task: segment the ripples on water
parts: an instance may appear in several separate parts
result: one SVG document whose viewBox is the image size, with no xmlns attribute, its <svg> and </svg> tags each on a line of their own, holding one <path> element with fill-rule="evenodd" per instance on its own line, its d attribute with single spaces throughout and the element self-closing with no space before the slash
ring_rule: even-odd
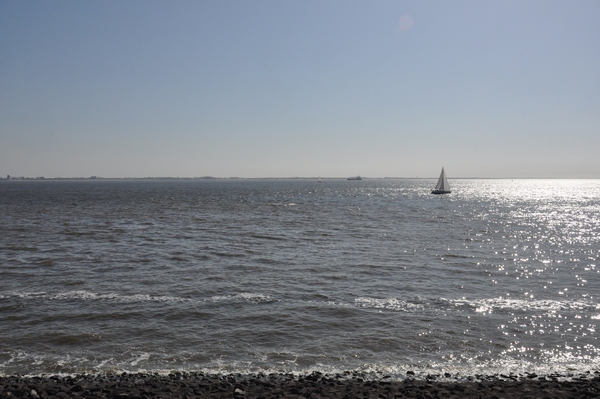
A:
<svg viewBox="0 0 600 399">
<path fill-rule="evenodd" d="M 490 374 L 501 372 L 581 372 L 600 369 L 598 332 L 600 317 L 598 256 L 600 252 L 600 182 L 596 180 L 453 180 L 451 196 L 429 196 L 432 180 L 359 180 L 355 181 L 263 180 L 77 181 L 0 182 L 0 374 L 127 370 L 202 370 L 222 372 L 362 370 L 402 376 L 408 369 L 423 373 Z"/>
</svg>

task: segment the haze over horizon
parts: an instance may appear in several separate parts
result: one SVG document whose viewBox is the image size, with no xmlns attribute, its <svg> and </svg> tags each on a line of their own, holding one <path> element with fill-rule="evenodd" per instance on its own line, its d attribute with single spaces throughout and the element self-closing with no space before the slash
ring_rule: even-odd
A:
<svg viewBox="0 0 600 399">
<path fill-rule="evenodd" d="M 450 177 L 503 178 L 600 178 L 600 23 L 600 1 L 565 2 L 552 0 L 427 3 L 415 1 L 301 1 L 211 2 L 75 1 L 29 2 L 5 0 L 0 7 L 0 175 L 36 177 L 233 177 L 345 177 L 359 174 L 368 177 L 436 177 L 443 165 Z"/>
</svg>

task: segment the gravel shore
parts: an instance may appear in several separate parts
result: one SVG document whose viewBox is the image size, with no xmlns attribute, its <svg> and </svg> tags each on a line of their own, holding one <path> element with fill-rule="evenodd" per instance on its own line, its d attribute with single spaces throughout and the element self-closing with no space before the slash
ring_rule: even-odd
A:
<svg viewBox="0 0 600 399">
<path fill-rule="evenodd" d="M 565 379 L 560 376 L 545 376 L 539 377 L 535 375 L 513 376 L 473 377 L 461 380 L 428 375 L 425 379 L 414 379 L 410 371 L 406 379 L 399 381 L 386 377 L 371 379 L 360 373 L 348 373 L 332 375 L 318 373 L 302 376 L 288 374 L 250 375 L 216 375 L 200 373 L 176 373 L 167 375 L 153 374 L 124 374 L 20 377 L 16 376 L 0 377 L 0 398 L 221 398 L 418 398 L 422 399 L 441 398 L 527 398 L 534 399 L 571 398 L 600 398 L 600 372 Z"/>
</svg>

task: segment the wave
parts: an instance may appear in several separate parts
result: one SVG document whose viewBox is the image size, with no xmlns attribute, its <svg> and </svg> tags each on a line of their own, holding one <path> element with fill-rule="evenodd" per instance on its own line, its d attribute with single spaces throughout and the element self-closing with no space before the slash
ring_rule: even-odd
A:
<svg viewBox="0 0 600 399">
<path fill-rule="evenodd" d="M 363 308 L 384 309 L 393 311 L 416 312 L 439 310 L 444 310 L 469 311 L 474 313 L 519 312 L 544 311 L 544 312 L 563 311 L 583 311 L 587 312 L 600 311 L 600 304 L 593 301 L 544 300 L 522 299 L 495 298 L 467 299 L 430 298 L 426 299 L 418 298 L 407 300 L 396 298 L 383 298 L 357 297 L 354 302 L 355 306 Z"/>
<path fill-rule="evenodd" d="M 275 300 L 270 296 L 262 294 L 246 292 L 226 295 L 218 295 L 203 299 L 184 298 L 175 296 L 165 295 L 133 294 L 127 295 L 115 293 L 97 293 L 84 290 L 76 290 L 56 293 L 42 292 L 11 292 L 0 294 L 0 299 L 7 299 L 13 297 L 24 299 L 43 299 L 55 301 L 66 300 L 95 301 L 132 302 L 181 302 L 204 303 L 208 302 L 212 303 L 223 302 L 239 302 L 243 301 L 256 303 L 271 302 Z"/>
<path fill-rule="evenodd" d="M 97 293 L 84 290 L 77 290 L 55 293 L 43 292 L 11 292 L 0 294 L 0 298 L 4 298 L 17 297 L 23 299 L 36 299 L 59 300 L 103 301 L 136 302 L 145 302 L 149 301 L 160 302 L 182 302 L 189 301 L 189 299 L 165 295 L 161 296 L 156 296 L 145 294 L 138 294 L 126 295 L 114 293 Z"/>
<path fill-rule="evenodd" d="M 274 300 L 268 295 L 249 293 L 238 293 L 240 294 L 223 295 L 219 295 L 211 297 L 206 301 L 215 303 L 218 302 L 252 302 L 256 303 L 271 302 Z"/>
<path fill-rule="evenodd" d="M 399 311 L 419 311 L 424 309 L 424 305 L 420 303 L 411 302 L 395 298 L 384 299 L 363 297 L 355 298 L 355 304 L 357 307 L 366 308 L 383 309 Z"/>
<path fill-rule="evenodd" d="M 600 311 L 600 304 L 593 301 L 536 299 L 486 298 L 473 299 L 463 298 L 456 299 L 448 298 L 426 298 L 418 297 L 410 299 L 394 298 L 380 298 L 360 296 L 354 299 L 354 303 L 345 303 L 337 301 L 312 299 L 304 301 L 311 306 L 320 303 L 328 307 L 333 305 L 343 307 L 354 306 L 360 308 L 382 309 L 394 311 L 419 312 L 435 310 L 447 310 L 468 311 L 476 313 L 509 312 L 517 311 L 521 312 L 540 311 L 582 311 L 589 312 Z M 137 302 L 170 302 L 215 303 L 240 302 L 259 303 L 283 301 L 268 294 L 245 292 L 221 295 L 214 295 L 207 298 L 192 298 L 167 295 L 100 293 L 83 290 L 72 290 L 54 293 L 42 291 L 20 292 L 8 292 L 0 293 L 0 299 L 18 298 L 23 299 L 43 299 L 55 301 L 69 300 L 92 301 Z M 597 319 L 600 315 L 592 317 Z"/>
<path fill-rule="evenodd" d="M 506 356 L 490 359 L 483 356 L 456 358 L 442 358 L 436 361 L 412 359 L 404 362 L 391 360 L 378 362 L 369 362 L 351 367 L 346 367 L 335 359 L 323 359 L 319 363 L 306 364 L 303 354 L 294 352 L 271 352 L 267 354 L 257 354 L 253 357 L 244 360 L 219 357 L 208 358 L 203 354 L 187 351 L 167 354 L 161 351 L 148 351 L 133 348 L 120 353 L 95 354 L 82 352 L 43 354 L 25 351 L 0 351 L 0 377 L 17 374 L 33 376 L 50 374 L 67 376 L 84 373 L 92 375 L 131 373 L 148 373 L 161 375 L 176 372 L 190 373 L 199 372 L 214 375 L 226 375 L 239 374 L 243 375 L 280 373 L 300 376 L 318 372 L 323 374 L 352 376 L 358 374 L 363 378 L 373 380 L 384 378 L 391 380 L 416 379 L 430 379 L 458 381 L 492 377 L 500 379 L 525 378 L 533 373 L 540 377 L 549 376 L 563 380 L 591 378 L 595 375 L 593 370 L 600 370 L 600 358 L 590 358 L 555 356 L 549 356 L 540 362 Z"/>
<path fill-rule="evenodd" d="M 453 308 L 466 308 L 471 309 L 478 313 L 486 313 L 498 311 L 519 311 L 523 312 L 534 311 L 573 311 L 577 310 L 584 311 L 591 311 L 600 310 L 600 304 L 594 302 L 558 300 L 513 299 L 503 298 L 487 298 L 471 300 L 463 299 L 451 299 L 441 298 L 440 300 L 446 303 Z"/>
<path fill-rule="evenodd" d="M 287 239 L 286 237 L 282 236 L 271 235 L 263 234 L 253 233 L 248 235 L 248 237 L 253 238 L 266 240 L 281 241 L 286 241 Z"/>
</svg>

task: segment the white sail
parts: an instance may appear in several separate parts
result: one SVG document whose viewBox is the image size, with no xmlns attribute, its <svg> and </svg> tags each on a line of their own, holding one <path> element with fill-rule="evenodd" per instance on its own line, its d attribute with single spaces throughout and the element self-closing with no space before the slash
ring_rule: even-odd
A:
<svg viewBox="0 0 600 399">
<path fill-rule="evenodd" d="M 444 168 L 443 167 L 439 178 L 434 190 L 431 192 L 434 194 L 439 194 L 450 193 L 450 187 L 445 174 Z"/>
<path fill-rule="evenodd" d="M 445 191 L 446 187 L 449 187 L 445 173 L 444 169 L 442 167 L 442 170 L 435 188 L 437 190 Z"/>
</svg>

